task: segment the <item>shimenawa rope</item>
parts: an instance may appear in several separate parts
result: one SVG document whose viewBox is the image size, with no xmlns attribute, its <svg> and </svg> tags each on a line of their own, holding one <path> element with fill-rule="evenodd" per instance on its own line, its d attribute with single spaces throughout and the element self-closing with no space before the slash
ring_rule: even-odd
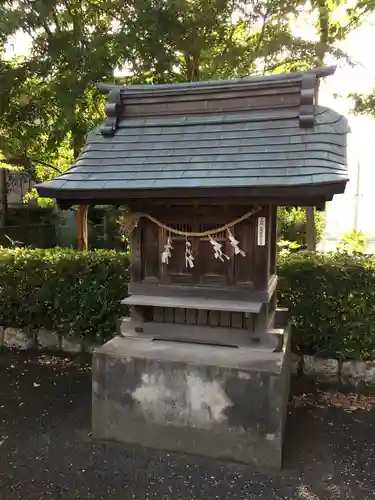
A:
<svg viewBox="0 0 375 500">
<path fill-rule="evenodd" d="M 135 228 L 138 223 L 139 219 L 143 217 L 148 219 L 160 227 L 172 234 L 188 237 L 206 237 L 215 235 L 231 228 L 247 219 L 260 210 L 258 206 L 256 209 L 248 212 L 234 220 L 218 228 L 200 232 L 189 232 L 183 231 L 170 227 L 147 213 L 132 213 L 122 216 L 120 223 L 122 229 L 126 232 L 131 232 Z"/>
</svg>

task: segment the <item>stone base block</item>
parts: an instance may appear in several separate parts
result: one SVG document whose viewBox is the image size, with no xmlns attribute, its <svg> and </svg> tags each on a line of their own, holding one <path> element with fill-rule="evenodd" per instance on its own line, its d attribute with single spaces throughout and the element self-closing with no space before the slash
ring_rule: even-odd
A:
<svg viewBox="0 0 375 500">
<path fill-rule="evenodd" d="M 289 344 L 287 339 L 282 353 L 258 348 L 232 348 L 174 342 L 131 339 L 116 337 L 94 352 L 93 361 L 93 403 L 92 414 L 93 436 L 101 439 L 141 445 L 145 447 L 223 459 L 255 465 L 259 468 L 281 468 L 283 435 L 289 389 L 290 369 Z"/>
<path fill-rule="evenodd" d="M 365 362 L 361 361 L 346 361 L 342 363 L 341 374 L 341 380 L 345 383 L 350 382 L 348 383 L 352 384 L 357 387 L 361 385 L 370 386 L 375 386 L 375 361 L 369 361 Z"/>
<path fill-rule="evenodd" d="M 316 377 L 318 378 L 318 380 L 335 382 L 338 381 L 339 371 L 339 364 L 337 359 L 331 359 L 317 358 L 313 356 L 309 356 L 305 355 L 303 359 L 304 365 L 304 375 Z"/>
</svg>

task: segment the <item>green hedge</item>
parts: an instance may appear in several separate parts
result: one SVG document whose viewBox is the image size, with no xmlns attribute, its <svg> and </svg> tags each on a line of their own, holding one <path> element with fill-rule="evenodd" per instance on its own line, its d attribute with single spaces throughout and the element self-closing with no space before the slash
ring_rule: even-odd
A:
<svg viewBox="0 0 375 500">
<path fill-rule="evenodd" d="M 81 252 L 65 249 L 33 250 L 0 248 L 0 325 L 28 328 L 31 332 L 40 328 L 57 331 L 66 336 L 85 337 L 91 340 L 104 340 L 112 336 L 116 329 L 116 319 L 124 313 L 119 302 L 127 293 L 128 271 L 128 254 L 109 251 L 97 251 Z M 363 255 L 329 254 L 312 254 L 300 252 L 279 258 L 279 304 L 290 308 L 294 331 L 294 341 L 298 349 L 305 353 L 344 359 L 375 359 L 375 262 L 374 257 Z"/>
<path fill-rule="evenodd" d="M 279 302 L 290 309 L 294 330 L 294 341 L 303 353 L 342 359 L 375 359 L 375 262 L 373 256 L 363 255 L 350 255 L 342 253 L 320 254 L 312 254 L 302 252 L 279 258 Z"/>
<path fill-rule="evenodd" d="M 0 248 L 0 325 L 26 328 L 32 332 L 41 328 L 56 331 L 67 337 L 85 337 L 90 340 L 103 340 L 112 336 L 116 328 L 116 320 L 121 314 L 120 300 L 127 295 L 128 269 L 129 263 L 127 254 L 110 251 L 100 251 L 78 252 L 73 250 L 57 248 L 45 250 L 11 249 Z"/>
</svg>

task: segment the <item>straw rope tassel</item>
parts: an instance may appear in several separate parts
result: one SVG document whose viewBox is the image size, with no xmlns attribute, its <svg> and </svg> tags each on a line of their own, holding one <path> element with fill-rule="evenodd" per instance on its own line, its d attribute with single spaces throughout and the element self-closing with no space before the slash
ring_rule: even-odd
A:
<svg viewBox="0 0 375 500">
<path fill-rule="evenodd" d="M 192 247 L 191 243 L 189 241 L 186 236 L 185 241 L 185 266 L 191 268 L 195 267 L 194 266 L 194 258 L 191 247 Z"/>
<path fill-rule="evenodd" d="M 230 229 L 242 222 L 261 210 L 258 206 L 257 208 L 218 228 L 200 232 L 188 232 L 179 230 L 166 225 L 149 214 L 145 213 L 129 213 L 122 216 L 119 221 L 121 227 L 124 232 L 129 234 L 133 231 L 142 217 L 147 218 L 161 228 L 168 232 L 167 242 L 164 246 L 164 250 L 161 255 L 162 264 L 168 264 L 171 257 L 171 251 L 173 250 L 172 241 L 172 234 L 185 237 L 185 265 L 190 268 L 194 268 L 194 256 L 192 252 L 192 245 L 188 238 L 195 237 L 203 238 L 207 236 L 213 248 L 215 258 L 223 261 L 231 258 L 222 251 L 222 244 L 215 240 L 212 236 L 226 231 L 228 236 L 229 242 L 233 249 L 235 255 L 240 255 L 244 257 L 246 255 L 244 251 L 240 249 L 239 242 L 234 236 Z"/>
</svg>

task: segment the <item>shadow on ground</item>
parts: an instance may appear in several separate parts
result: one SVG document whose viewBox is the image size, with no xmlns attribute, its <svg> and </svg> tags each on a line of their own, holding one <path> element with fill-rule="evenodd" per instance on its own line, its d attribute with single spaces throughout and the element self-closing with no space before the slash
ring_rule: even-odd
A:
<svg viewBox="0 0 375 500">
<path fill-rule="evenodd" d="M 375 477 L 373 473 L 375 465 L 375 396 L 346 394 L 332 388 L 316 388 L 305 381 L 294 384 L 288 419 L 284 469 L 281 473 L 260 474 L 247 467 L 202 459 L 130 448 L 118 445 L 93 442 L 90 433 L 91 385 L 89 357 L 80 358 L 6 351 L 0 355 L 0 499 L 111 500 L 144 500 L 154 498 L 160 500 L 221 500 L 286 499 L 315 500 L 338 499 L 366 500 L 375 498 Z"/>
</svg>

